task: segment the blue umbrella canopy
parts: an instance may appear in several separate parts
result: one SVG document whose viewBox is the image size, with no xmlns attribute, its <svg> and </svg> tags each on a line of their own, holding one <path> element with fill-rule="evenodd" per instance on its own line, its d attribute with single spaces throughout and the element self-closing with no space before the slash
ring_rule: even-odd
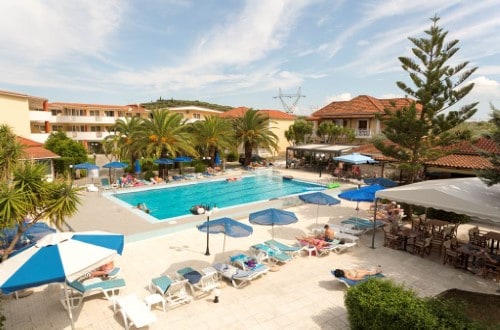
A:
<svg viewBox="0 0 500 330">
<path fill-rule="evenodd" d="M 386 188 L 379 185 L 372 185 L 370 186 L 365 186 L 361 188 L 353 190 L 345 191 L 338 195 L 339 198 L 345 199 L 351 201 L 356 201 L 357 203 L 356 210 L 359 214 L 359 202 L 370 202 L 375 200 L 375 192 Z"/>
<path fill-rule="evenodd" d="M 161 165 L 169 165 L 174 164 L 174 160 L 167 158 L 159 158 L 161 159 L 157 159 L 153 161 L 155 163 Z"/>
<path fill-rule="evenodd" d="M 134 172 L 137 174 L 141 173 L 141 164 L 139 160 L 140 159 L 136 159 L 134 165 Z"/>
<path fill-rule="evenodd" d="M 50 234 L 42 238 L 34 245 L 9 258 L 0 264 L 0 289 L 5 293 L 10 293 L 20 290 L 38 286 L 49 283 L 71 281 L 75 280 L 84 274 L 112 260 L 118 254 L 122 253 L 124 245 L 124 235 L 97 231 L 76 233 L 70 232 L 59 232 Z M 73 326 L 72 308 L 68 308 L 68 313 Z M 66 291 L 66 303 L 69 307 L 69 297 Z"/>
<path fill-rule="evenodd" d="M 181 156 L 174 158 L 174 161 L 177 162 L 191 162 L 192 160 L 192 158 L 185 156 Z"/>
<path fill-rule="evenodd" d="M 219 153 L 217 152 L 215 155 L 214 164 L 219 165 L 221 164 L 221 161 Z"/>
<path fill-rule="evenodd" d="M 128 167 L 128 164 L 123 162 L 114 161 L 106 164 L 101 167 L 106 168 L 110 168 L 108 169 L 115 168 L 124 168 Z"/>
<path fill-rule="evenodd" d="M 352 153 L 354 154 L 340 156 L 332 158 L 336 161 L 337 161 L 354 164 L 370 164 L 377 163 L 373 158 L 359 154 L 360 153 Z"/>
<path fill-rule="evenodd" d="M 370 185 L 378 184 L 386 188 L 392 188 L 398 186 L 398 183 L 389 179 L 385 178 L 368 178 L 363 181 L 367 184 Z"/>
<path fill-rule="evenodd" d="M 209 234 L 215 234 L 222 233 L 224 234 L 223 253 L 224 255 L 225 253 L 226 236 L 235 237 L 245 237 L 249 236 L 254 232 L 252 227 L 230 218 L 226 217 L 207 222 L 205 222 L 197 227 L 199 231 L 206 233 L 208 229 Z"/>
<path fill-rule="evenodd" d="M 292 212 L 274 208 L 270 208 L 264 210 L 252 213 L 249 215 L 249 219 L 250 223 L 255 224 L 264 225 L 268 225 L 272 226 L 272 236 L 274 240 L 274 225 L 286 225 L 294 223 L 298 221 L 298 219 L 295 214 Z"/>
<path fill-rule="evenodd" d="M 340 203 L 340 200 L 337 199 L 330 195 L 318 191 L 318 192 L 311 193 L 299 195 L 299 198 L 303 201 L 307 203 L 313 204 L 317 204 L 318 205 L 317 209 L 316 226 L 318 222 L 319 209 L 319 205 L 336 205 Z"/>
<path fill-rule="evenodd" d="M 77 169 L 91 170 L 95 169 L 99 169 L 99 166 L 96 165 L 91 163 L 85 162 L 86 163 L 82 163 L 74 165 L 74 168 Z"/>
</svg>

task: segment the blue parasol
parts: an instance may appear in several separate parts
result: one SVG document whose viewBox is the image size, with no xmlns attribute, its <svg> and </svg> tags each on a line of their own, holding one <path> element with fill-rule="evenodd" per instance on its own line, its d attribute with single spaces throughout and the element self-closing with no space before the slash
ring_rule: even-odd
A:
<svg viewBox="0 0 500 330">
<path fill-rule="evenodd" d="M 167 176 L 168 178 L 168 165 L 174 164 L 174 160 L 167 158 L 162 158 L 158 159 L 153 161 L 153 162 L 159 165 L 161 165 L 165 166 Z M 162 171 L 163 179 L 165 179 L 164 173 Z"/>
<path fill-rule="evenodd" d="M 356 210 L 359 215 L 359 202 L 371 202 L 375 200 L 375 192 L 381 190 L 385 189 L 385 187 L 378 185 L 372 185 L 370 186 L 365 186 L 358 189 L 350 190 L 341 193 L 337 197 L 351 201 L 356 201 L 357 203 Z"/>
<path fill-rule="evenodd" d="M 252 227 L 230 218 L 226 217 L 222 218 L 205 222 L 197 227 L 199 231 L 206 233 L 208 229 L 209 234 L 215 234 L 222 233 L 224 234 L 223 253 L 224 255 L 225 253 L 226 236 L 235 237 L 245 237 L 249 236 L 254 232 Z"/>
<path fill-rule="evenodd" d="M 114 170 L 116 174 L 116 169 L 119 169 L 128 167 L 128 164 L 123 162 L 114 161 L 101 166 L 104 168 L 108 168 L 109 170 L 109 178 L 112 183 L 114 181 L 111 176 L 111 169 L 115 169 Z"/>
<path fill-rule="evenodd" d="M 89 175 L 91 170 L 98 170 L 99 168 L 100 167 L 96 165 L 91 163 L 85 162 L 83 163 L 82 163 L 74 165 L 74 170 L 78 169 L 82 170 L 82 169 L 87 171 L 87 178 Z M 92 177 L 92 183 L 93 181 L 93 175 Z"/>
<path fill-rule="evenodd" d="M 0 264 L 0 288 L 5 294 L 50 283 L 58 282 L 73 281 L 96 268 L 114 259 L 116 255 L 122 253 L 124 246 L 124 235 L 95 231 L 77 233 L 69 232 L 59 232 L 50 234 L 42 238 L 33 246 L 22 251 L 6 260 Z M 71 308 L 67 309 L 73 328 L 73 320 Z M 70 306 L 68 291 L 65 295 L 66 306 Z"/>
<path fill-rule="evenodd" d="M 315 193 L 311 193 L 299 195 L 299 198 L 303 201 L 307 203 L 313 204 L 317 204 L 317 209 L 316 226 L 318 222 L 319 209 L 319 205 L 336 205 L 340 203 L 340 200 L 337 199 L 330 195 L 326 194 L 322 192 L 313 192 Z"/>
<path fill-rule="evenodd" d="M 124 168 L 128 167 L 128 164 L 123 162 L 114 161 L 106 164 L 101 167 L 106 168 L 110 168 L 108 169 L 115 168 L 113 169 L 120 168 Z"/>
<path fill-rule="evenodd" d="M 255 224 L 264 225 L 268 225 L 272 226 L 272 237 L 274 240 L 274 225 L 286 225 L 294 223 L 298 221 L 298 219 L 294 213 L 292 212 L 274 208 L 270 208 L 264 210 L 252 213 L 249 215 L 249 219 L 250 223 Z"/>
<path fill-rule="evenodd" d="M 190 162 L 192 161 L 192 158 L 185 156 L 181 156 L 174 158 L 174 161 L 179 163 Z M 179 164 L 179 174 L 182 175 L 182 164 Z"/>
<path fill-rule="evenodd" d="M 99 166 L 96 165 L 91 163 L 85 162 L 83 163 L 82 163 L 74 165 L 74 168 L 77 169 L 91 170 L 95 169 L 99 169 Z"/>
<path fill-rule="evenodd" d="M 140 174 L 141 172 L 141 164 L 139 160 L 140 159 L 136 159 L 134 165 L 134 171 L 136 174 Z"/>
<path fill-rule="evenodd" d="M 161 158 L 159 159 L 153 161 L 153 162 L 160 165 L 169 165 L 174 164 L 174 161 L 172 159 L 166 158 Z"/>
<path fill-rule="evenodd" d="M 217 152 L 215 155 L 214 164 L 216 165 L 220 165 L 221 163 L 221 161 L 219 153 Z"/>
</svg>

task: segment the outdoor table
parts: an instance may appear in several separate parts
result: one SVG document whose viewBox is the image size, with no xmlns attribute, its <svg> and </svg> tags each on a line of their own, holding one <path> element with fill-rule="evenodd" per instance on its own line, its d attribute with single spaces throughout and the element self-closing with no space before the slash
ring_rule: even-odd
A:
<svg viewBox="0 0 500 330">
<path fill-rule="evenodd" d="M 398 232 L 398 235 L 402 237 L 403 239 L 403 248 L 406 252 L 407 250 L 408 241 L 410 238 L 413 239 L 413 244 L 409 244 L 412 245 L 414 245 L 416 238 L 419 234 L 419 231 L 408 228 L 404 228 Z"/>
<path fill-rule="evenodd" d="M 424 222 L 425 226 L 430 227 L 431 227 L 431 234 L 434 234 L 435 232 L 436 227 L 438 227 L 440 232 L 442 231 L 442 227 L 448 226 L 450 223 L 450 222 L 442 220 L 434 219 L 430 219 Z"/>
<path fill-rule="evenodd" d="M 493 253 L 495 242 L 496 240 L 496 248 L 498 251 L 500 244 L 500 233 L 498 232 L 490 231 L 483 235 L 487 240 L 491 240 L 490 247 L 490 252 Z"/>
<path fill-rule="evenodd" d="M 480 247 L 473 245 L 469 244 L 465 244 L 460 246 L 455 250 L 463 256 L 464 260 L 464 270 L 468 270 L 468 265 L 469 257 L 472 256 L 473 258 L 473 262 L 474 262 L 476 258 L 480 253 L 478 253 L 482 250 Z"/>
</svg>

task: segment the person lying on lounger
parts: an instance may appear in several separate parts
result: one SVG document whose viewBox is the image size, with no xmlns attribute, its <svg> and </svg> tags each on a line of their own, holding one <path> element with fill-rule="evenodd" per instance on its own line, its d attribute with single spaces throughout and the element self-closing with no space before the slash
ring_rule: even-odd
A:
<svg viewBox="0 0 500 330">
<path fill-rule="evenodd" d="M 95 269 L 91 272 L 90 273 L 86 273 L 84 277 L 86 278 L 103 277 L 107 277 L 110 272 L 115 268 L 113 260 Z"/>
<path fill-rule="evenodd" d="M 330 244 L 326 241 L 322 239 L 310 236 L 305 236 L 303 237 L 297 237 L 296 239 L 304 245 L 306 244 L 316 247 L 317 249 L 321 249 L 324 248 Z"/>
<path fill-rule="evenodd" d="M 358 280 L 363 280 L 366 276 L 380 274 L 382 271 L 380 266 L 377 267 L 377 268 L 373 270 L 361 269 L 334 269 L 333 273 L 335 277 L 339 278 L 343 277 L 348 279 L 357 281 Z"/>
</svg>

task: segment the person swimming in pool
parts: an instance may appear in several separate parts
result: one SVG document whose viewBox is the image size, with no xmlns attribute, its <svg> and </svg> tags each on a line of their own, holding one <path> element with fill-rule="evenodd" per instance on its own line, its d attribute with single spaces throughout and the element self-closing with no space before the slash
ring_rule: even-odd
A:
<svg viewBox="0 0 500 330">
<path fill-rule="evenodd" d="M 149 214 L 150 212 L 149 208 L 147 207 L 145 203 L 138 203 L 137 207 L 138 209 L 143 211 Z"/>
</svg>

